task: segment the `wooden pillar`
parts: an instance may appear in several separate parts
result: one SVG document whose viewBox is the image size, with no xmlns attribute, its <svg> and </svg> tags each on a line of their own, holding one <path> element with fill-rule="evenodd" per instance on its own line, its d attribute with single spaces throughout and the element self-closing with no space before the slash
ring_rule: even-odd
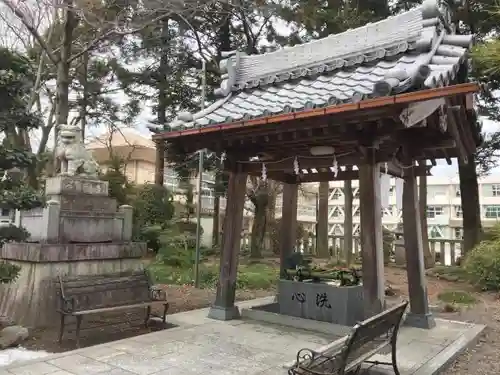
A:
<svg viewBox="0 0 500 375">
<path fill-rule="evenodd" d="M 317 243 L 316 255 L 323 258 L 329 258 L 328 239 L 328 212 L 329 190 L 329 181 L 323 181 L 319 183 L 318 201 L 317 236 L 318 236 Z"/>
<path fill-rule="evenodd" d="M 344 252 L 345 260 L 348 265 L 352 263 L 353 254 L 352 249 L 353 251 L 353 201 L 352 180 L 345 180 L 344 183 Z M 345 171 L 350 171 L 352 170 L 351 166 L 347 166 Z"/>
<path fill-rule="evenodd" d="M 282 212 L 280 234 L 280 278 L 284 278 L 286 274 L 284 274 L 286 259 L 293 253 L 297 240 L 297 211 L 298 189 L 298 183 L 285 183 L 283 188 L 282 201 Z"/>
<path fill-rule="evenodd" d="M 246 189 L 247 174 L 231 171 L 229 177 L 229 181 L 227 195 L 227 201 L 224 220 L 220 264 L 220 273 L 215 302 L 210 309 L 208 316 L 210 318 L 220 320 L 230 320 L 239 317 L 239 313 L 238 308 L 234 305 L 235 297 L 238 264 L 241 241 L 241 236 L 243 216 L 243 212 Z"/>
<path fill-rule="evenodd" d="M 365 165 L 360 165 L 359 170 L 360 214 L 361 245 L 363 284 L 363 295 L 365 310 L 365 317 L 367 318 L 381 312 L 385 308 L 384 265 L 382 224 L 382 211 L 380 195 L 380 165 L 374 162 L 374 149 L 368 149 L 367 152 L 371 154 Z"/>
<path fill-rule="evenodd" d="M 156 142 L 156 151 L 155 174 L 155 184 L 161 186 L 163 186 L 164 182 L 164 177 L 165 155 L 165 142 L 161 140 Z"/>
<path fill-rule="evenodd" d="M 418 187 L 419 191 L 418 195 L 419 199 L 419 205 L 421 225 L 422 237 L 422 242 L 424 258 L 424 265 L 426 269 L 431 268 L 435 266 L 435 262 L 434 255 L 431 253 L 429 244 L 428 235 L 427 216 L 426 218 L 427 206 L 427 176 L 424 175 L 419 177 L 419 183 Z"/>
<path fill-rule="evenodd" d="M 403 219 L 405 250 L 410 304 L 410 312 L 405 320 L 405 324 L 420 328 L 433 328 L 435 324 L 434 320 L 429 311 L 425 275 L 421 223 L 418 199 L 418 192 L 416 176 L 413 168 L 405 169 L 403 195 Z M 408 160 L 406 164 L 414 163 Z"/>
</svg>

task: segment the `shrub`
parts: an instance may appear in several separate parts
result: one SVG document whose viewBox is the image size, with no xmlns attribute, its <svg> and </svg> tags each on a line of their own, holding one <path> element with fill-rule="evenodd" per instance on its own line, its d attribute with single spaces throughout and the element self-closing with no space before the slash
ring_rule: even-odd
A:
<svg viewBox="0 0 500 375">
<path fill-rule="evenodd" d="M 471 281 L 485 290 L 500 290 L 500 240 L 494 241 L 483 241 L 478 245 L 468 254 L 464 265 L 466 270 L 470 277 Z"/>
<path fill-rule="evenodd" d="M 161 225 L 163 226 L 171 220 L 174 214 L 173 197 L 167 188 L 151 184 L 147 184 L 137 188 L 135 198 L 132 203 L 134 210 L 134 224 L 139 228 L 145 225 Z"/>
<path fill-rule="evenodd" d="M 481 239 L 484 241 L 496 241 L 500 240 L 500 224 L 497 224 L 492 227 L 485 230 L 483 231 Z"/>
<path fill-rule="evenodd" d="M 278 269 L 262 264 L 254 264 L 247 266 L 240 266 L 238 274 L 237 284 L 237 288 L 242 289 L 268 289 L 275 285 L 278 279 L 279 271 Z"/>
<path fill-rule="evenodd" d="M 160 236 L 163 230 L 160 225 L 154 225 L 152 226 L 146 226 L 139 229 L 139 233 L 136 239 L 142 242 L 146 242 L 148 250 L 152 251 L 157 254 L 161 246 L 160 241 Z"/>
</svg>

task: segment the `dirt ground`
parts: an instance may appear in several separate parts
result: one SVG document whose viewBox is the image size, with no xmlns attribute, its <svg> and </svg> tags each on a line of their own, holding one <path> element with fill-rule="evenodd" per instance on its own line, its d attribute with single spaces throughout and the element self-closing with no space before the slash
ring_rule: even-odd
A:
<svg viewBox="0 0 500 375">
<path fill-rule="evenodd" d="M 479 375 L 500 375 L 500 362 L 497 358 L 500 351 L 500 301 L 497 295 L 490 293 L 479 293 L 473 290 L 469 285 L 427 277 L 428 291 L 431 304 L 439 305 L 437 297 L 441 291 L 450 290 L 460 290 L 469 291 L 479 300 L 477 304 L 452 313 L 434 312 L 438 316 L 449 319 L 482 323 L 488 326 L 486 334 L 479 340 L 478 344 L 459 357 L 444 374 L 464 375 L 472 373 Z M 155 326 L 147 329 L 143 327 L 144 310 L 115 314 L 90 317 L 84 322 L 81 339 L 81 347 L 90 346 L 150 332 Z M 165 286 L 171 306 L 169 310 L 170 314 L 209 306 L 214 301 L 215 290 L 198 290 L 188 286 Z M 36 350 L 45 350 L 51 352 L 60 352 L 75 349 L 74 332 L 74 324 L 70 324 L 62 345 L 57 342 L 58 328 L 32 331 L 32 338 L 23 344 L 26 348 Z M 396 292 L 395 296 L 390 298 L 401 298 L 407 296 L 406 271 L 402 269 L 389 267 L 386 271 L 386 283 Z M 257 290 L 259 291 L 240 291 L 236 294 L 238 300 L 252 299 L 274 294 L 274 291 Z"/>
<path fill-rule="evenodd" d="M 459 357 L 442 375 L 468 375 L 472 374 L 481 375 L 496 375 L 500 374 L 500 361 L 497 354 L 500 353 L 500 302 L 499 295 L 494 293 L 479 293 L 470 286 L 466 284 L 457 282 L 449 282 L 431 277 L 427 277 L 427 282 L 429 298 L 432 304 L 439 304 L 437 297 L 441 291 L 450 290 L 456 291 L 460 290 L 469 292 L 477 299 L 477 303 L 473 306 L 465 307 L 456 312 L 449 313 L 432 311 L 437 316 L 446 319 L 485 324 L 487 327 L 485 335 L 479 339 L 477 344 Z M 396 296 L 407 296 L 407 288 L 406 271 L 398 268 L 388 268 L 386 272 L 386 282 L 397 290 Z"/>
</svg>

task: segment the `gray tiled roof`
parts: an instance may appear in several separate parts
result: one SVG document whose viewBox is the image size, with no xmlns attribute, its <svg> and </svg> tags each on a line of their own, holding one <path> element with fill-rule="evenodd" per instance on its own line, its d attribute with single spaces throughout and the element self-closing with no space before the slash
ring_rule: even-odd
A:
<svg viewBox="0 0 500 375">
<path fill-rule="evenodd" d="M 465 60 L 473 38 L 469 35 L 454 35 L 454 26 L 448 23 L 452 9 L 446 1 L 425 0 L 423 4 L 409 11 L 381 21 L 318 40 L 266 54 L 248 56 L 236 51 L 221 63 L 221 68 L 227 72 L 218 93 L 224 97 L 197 114 L 182 113 L 171 125 L 172 130 L 245 120 L 270 115 L 357 101 L 373 97 L 404 92 L 410 89 L 429 88 L 448 85 L 455 77 L 461 65 Z"/>
</svg>

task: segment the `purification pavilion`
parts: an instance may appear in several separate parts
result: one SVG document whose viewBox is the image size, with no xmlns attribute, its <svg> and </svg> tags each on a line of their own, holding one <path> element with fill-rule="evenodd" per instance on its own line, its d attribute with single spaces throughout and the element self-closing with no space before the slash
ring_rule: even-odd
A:
<svg viewBox="0 0 500 375">
<path fill-rule="evenodd" d="M 477 84 L 467 82 L 468 61 L 467 54 L 474 37 L 455 34 L 454 11 L 460 4 L 451 0 L 425 0 L 423 4 L 411 10 L 375 23 L 307 43 L 259 55 L 249 55 L 236 51 L 227 53 L 219 68 L 225 73 L 218 93 L 222 98 L 197 114 L 181 113 L 170 125 L 168 131 L 161 131 L 153 136 L 157 146 L 157 183 L 162 184 L 165 154 L 187 155 L 204 148 L 225 156 L 224 169 L 229 175 L 219 280 L 216 299 L 210 311 L 210 318 L 231 319 L 239 313 L 234 303 L 243 210 L 248 174 L 284 182 L 281 240 L 281 260 L 293 251 L 295 244 L 298 184 L 305 182 L 360 179 L 361 241 L 365 312 L 368 316 L 384 309 L 384 280 L 380 189 L 380 172 L 386 164 L 388 174 L 404 179 L 403 214 L 409 292 L 411 309 L 406 323 L 429 329 L 435 324 L 429 311 L 423 261 L 422 237 L 417 200 L 417 176 L 426 173 L 426 162 L 457 157 L 464 163 L 476 150 L 477 132 L 474 123 L 473 95 L 479 88 Z"/>
</svg>

